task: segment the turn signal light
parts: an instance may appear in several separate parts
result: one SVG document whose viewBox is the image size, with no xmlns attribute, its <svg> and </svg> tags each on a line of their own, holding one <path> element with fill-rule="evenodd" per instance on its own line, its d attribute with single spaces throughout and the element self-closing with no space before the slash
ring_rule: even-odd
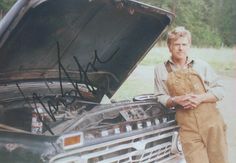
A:
<svg viewBox="0 0 236 163">
<path fill-rule="evenodd" d="M 64 135 L 59 138 L 59 142 L 62 148 L 65 149 L 70 149 L 75 148 L 83 144 L 83 134 L 79 132 L 80 133 L 76 133 Z"/>
<path fill-rule="evenodd" d="M 76 135 L 76 136 L 69 137 L 64 139 L 64 146 L 67 146 L 76 144 L 80 143 L 80 139 L 81 139 L 80 135 Z"/>
</svg>

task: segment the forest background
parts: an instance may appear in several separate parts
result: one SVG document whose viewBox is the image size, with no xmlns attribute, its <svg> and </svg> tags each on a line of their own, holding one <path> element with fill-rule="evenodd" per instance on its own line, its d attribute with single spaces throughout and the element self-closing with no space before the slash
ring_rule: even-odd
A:
<svg viewBox="0 0 236 163">
<path fill-rule="evenodd" d="M 236 144 L 235 139 L 236 135 L 235 118 L 236 111 L 235 110 L 235 98 L 236 94 L 235 90 L 236 88 L 235 84 L 236 80 L 236 0 L 138 0 L 147 3 L 151 5 L 163 8 L 171 11 L 175 13 L 176 17 L 170 28 L 177 26 L 184 26 L 192 32 L 193 48 L 191 48 L 191 55 L 196 56 L 208 62 L 220 75 L 224 83 L 226 95 L 224 99 L 219 103 L 219 107 L 222 114 L 228 127 L 228 131 L 229 157 L 230 163 L 235 162 L 236 158 L 235 152 L 236 150 Z M 125 82 L 112 98 L 118 100 L 130 99 L 130 98 L 140 94 L 153 93 L 153 70 L 156 64 L 162 62 L 168 58 L 170 54 L 169 54 L 168 49 L 165 45 L 166 35 L 161 42 L 160 40 L 157 46 L 154 46 L 143 60 Z M 16 0 L 0 0 L 0 19 L 2 18 Z"/>
<path fill-rule="evenodd" d="M 147 3 L 151 5 L 163 8 L 171 11 L 176 14 L 176 18 L 172 26 L 183 25 L 192 32 L 193 44 L 196 47 L 213 47 L 217 48 L 222 47 L 236 47 L 236 0 L 139 0 L 139 1 Z M 16 0 L 0 0 L 0 17 L 4 16 L 4 15 Z"/>
</svg>

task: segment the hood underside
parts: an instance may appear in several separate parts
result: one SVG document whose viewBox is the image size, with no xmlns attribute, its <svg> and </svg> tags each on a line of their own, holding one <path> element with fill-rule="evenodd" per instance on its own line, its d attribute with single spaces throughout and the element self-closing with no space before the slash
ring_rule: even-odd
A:
<svg viewBox="0 0 236 163">
<path fill-rule="evenodd" d="M 103 93 L 111 97 L 149 50 L 156 42 L 167 26 L 171 23 L 173 15 L 166 11 L 131 0 L 31 0 L 18 0 L 17 2 L 1 22 L 0 27 L 0 81 L 2 84 L 35 80 L 64 80 L 82 83 L 88 83 L 94 86 Z"/>
</svg>

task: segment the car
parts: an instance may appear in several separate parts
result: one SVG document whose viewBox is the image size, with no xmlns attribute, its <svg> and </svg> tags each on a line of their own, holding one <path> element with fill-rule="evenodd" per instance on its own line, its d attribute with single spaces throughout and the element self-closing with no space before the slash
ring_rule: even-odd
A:
<svg viewBox="0 0 236 163">
<path fill-rule="evenodd" d="M 130 100 L 112 101 L 108 103 L 102 102 L 105 97 L 111 98 L 151 48 L 162 36 L 174 19 L 174 13 L 133 0 L 18 0 L 0 22 L 0 162 L 28 162 L 35 163 L 39 162 L 62 163 L 90 163 L 97 162 L 101 163 L 146 162 L 164 162 L 177 156 L 181 151 L 178 142 L 178 126 L 175 120 L 175 111 L 166 108 L 158 102 L 157 96 L 150 94 L 137 96 Z"/>
</svg>

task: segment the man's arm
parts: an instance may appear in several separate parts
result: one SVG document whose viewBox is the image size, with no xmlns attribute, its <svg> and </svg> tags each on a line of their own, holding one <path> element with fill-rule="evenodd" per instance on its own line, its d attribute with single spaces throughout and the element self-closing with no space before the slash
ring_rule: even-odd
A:
<svg viewBox="0 0 236 163">
<path fill-rule="evenodd" d="M 205 93 L 200 95 L 192 94 L 187 94 L 187 95 L 171 97 L 167 100 L 166 107 L 170 108 L 173 107 L 178 107 L 184 109 L 192 109 L 196 108 L 199 104 L 206 102 L 213 103 L 217 101 L 217 99 L 213 94 L 209 93 Z"/>
<path fill-rule="evenodd" d="M 163 62 L 163 64 L 161 64 L 157 65 L 154 71 L 154 94 L 158 97 L 158 101 L 164 105 L 167 106 L 168 100 L 170 97 L 169 92 L 168 94 L 168 90 L 165 84 L 165 82 L 167 79 L 168 72 L 167 72 L 165 67 Z"/>
</svg>

